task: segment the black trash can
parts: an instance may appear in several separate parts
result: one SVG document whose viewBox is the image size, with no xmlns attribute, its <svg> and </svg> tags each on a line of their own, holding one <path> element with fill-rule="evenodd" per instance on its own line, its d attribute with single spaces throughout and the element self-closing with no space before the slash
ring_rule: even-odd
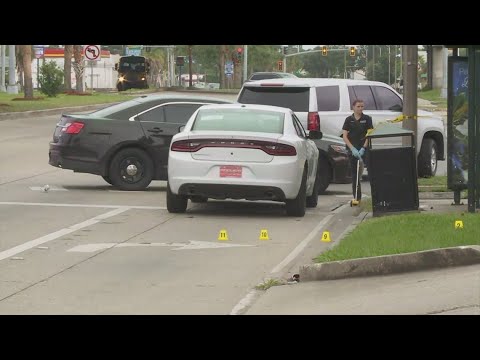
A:
<svg viewBox="0 0 480 360">
<path fill-rule="evenodd" d="M 368 141 L 367 163 L 369 179 L 371 187 L 371 192 L 373 212 L 373 216 L 378 216 L 407 211 L 418 211 L 419 207 L 417 173 L 416 156 L 413 132 L 388 123 L 386 124 L 381 124 L 367 135 Z M 406 137 L 410 139 L 408 146 L 402 144 L 402 140 Z"/>
</svg>

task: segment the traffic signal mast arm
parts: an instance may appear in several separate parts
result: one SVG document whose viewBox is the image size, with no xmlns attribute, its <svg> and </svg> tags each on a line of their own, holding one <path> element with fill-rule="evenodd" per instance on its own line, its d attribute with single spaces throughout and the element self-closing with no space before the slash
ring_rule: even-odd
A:
<svg viewBox="0 0 480 360">
<path fill-rule="evenodd" d="M 300 55 L 305 54 L 318 52 L 322 52 L 322 49 L 317 49 L 319 50 L 309 50 L 295 53 L 291 54 L 286 54 L 282 56 L 287 57 L 288 57 Z M 334 52 L 338 51 L 349 52 L 351 51 L 350 47 L 343 49 L 340 48 L 328 49 L 328 52 Z"/>
</svg>

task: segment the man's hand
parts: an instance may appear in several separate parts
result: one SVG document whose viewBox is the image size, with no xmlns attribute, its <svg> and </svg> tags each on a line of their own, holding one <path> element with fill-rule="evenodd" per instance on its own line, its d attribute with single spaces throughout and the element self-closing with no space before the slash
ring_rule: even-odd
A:
<svg viewBox="0 0 480 360">
<path fill-rule="evenodd" d="M 361 157 L 361 156 L 358 150 L 353 146 L 351 149 L 352 153 L 352 155 L 358 159 L 362 158 Z"/>
<path fill-rule="evenodd" d="M 362 158 L 364 156 L 365 152 L 365 148 L 363 147 L 359 150 L 359 154 Z"/>
</svg>

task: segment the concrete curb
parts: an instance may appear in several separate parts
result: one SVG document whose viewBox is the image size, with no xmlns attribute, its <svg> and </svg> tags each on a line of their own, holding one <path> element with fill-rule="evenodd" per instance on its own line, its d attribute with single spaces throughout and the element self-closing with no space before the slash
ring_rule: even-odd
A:
<svg viewBox="0 0 480 360">
<path fill-rule="evenodd" d="M 428 250 L 410 253 L 364 258 L 315 264 L 302 266 L 299 272 L 301 281 L 329 280 L 365 276 L 374 276 L 405 272 L 409 272 L 442 267 L 460 266 L 480 263 L 480 246 L 476 245 L 472 245 Z"/>
<path fill-rule="evenodd" d="M 31 117 L 37 117 L 53 115 L 59 115 L 63 113 L 80 112 L 95 110 L 99 109 L 103 107 L 116 104 L 115 101 L 111 103 L 98 104 L 72 107 L 59 108 L 40 110 L 26 111 L 18 112 L 0 113 L 0 121 L 20 118 Z"/>
</svg>

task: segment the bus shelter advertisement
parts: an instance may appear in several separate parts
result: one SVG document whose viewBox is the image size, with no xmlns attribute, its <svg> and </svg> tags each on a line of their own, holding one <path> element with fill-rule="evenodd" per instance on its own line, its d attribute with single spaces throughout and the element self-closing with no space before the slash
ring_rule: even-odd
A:
<svg viewBox="0 0 480 360">
<path fill-rule="evenodd" d="M 468 184 L 468 118 L 468 58 L 464 57 L 451 57 L 449 61 L 448 98 L 448 114 L 447 121 L 448 143 L 448 152 L 447 175 L 448 188 L 455 190 L 466 189 Z"/>
</svg>

